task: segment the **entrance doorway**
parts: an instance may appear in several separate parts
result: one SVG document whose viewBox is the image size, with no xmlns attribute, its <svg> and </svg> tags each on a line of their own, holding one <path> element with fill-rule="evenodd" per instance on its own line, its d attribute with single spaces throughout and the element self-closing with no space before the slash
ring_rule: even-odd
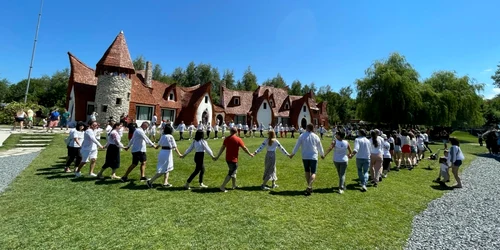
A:
<svg viewBox="0 0 500 250">
<path fill-rule="evenodd" d="M 307 124 L 307 120 L 304 118 L 302 118 L 301 123 L 301 127 L 304 129 L 306 129 Z"/>
<path fill-rule="evenodd" d="M 223 119 L 222 115 L 218 114 L 216 118 L 218 119 L 218 125 L 221 126 L 222 126 L 223 122 L 224 122 Z"/>
<path fill-rule="evenodd" d="M 208 122 L 208 113 L 209 112 L 205 111 L 202 113 L 202 124 L 206 125 Z"/>
</svg>

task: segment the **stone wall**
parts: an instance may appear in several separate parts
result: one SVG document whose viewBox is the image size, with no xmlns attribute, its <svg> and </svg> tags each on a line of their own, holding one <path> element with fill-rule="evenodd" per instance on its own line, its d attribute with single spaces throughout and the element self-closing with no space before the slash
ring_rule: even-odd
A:
<svg viewBox="0 0 500 250">
<path fill-rule="evenodd" d="M 98 76 L 98 80 L 95 99 L 96 108 L 96 112 L 98 113 L 97 121 L 102 124 L 106 123 L 112 116 L 114 120 L 118 122 L 120 117 L 123 113 L 128 114 L 129 110 L 130 96 L 132 83 L 128 77 L 105 75 Z M 103 110 L 103 105 L 107 105 L 107 110 L 105 113 Z"/>
</svg>

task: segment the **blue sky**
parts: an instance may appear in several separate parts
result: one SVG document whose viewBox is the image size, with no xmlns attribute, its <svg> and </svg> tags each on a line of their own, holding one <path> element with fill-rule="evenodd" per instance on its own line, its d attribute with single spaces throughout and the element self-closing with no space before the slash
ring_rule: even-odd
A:
<svg viewBox="0 0 500 250">
<path fill-rule="evenodd" d="M 272 77 L 279 72 L 289 84 L 296 78 L 303 83 L 315 82 L 316 86 L 331 85 L 334 90 L 350 85 L 354 87 L 354 79 L 364 77 L 364 71 L 374 60 L 386 58 L 391 52 L 400 52 L 420 72 L 422 79 L 430 76 L 435 70 L 456 70 L 459 75 L 468 75 L 487 85 L 483 95 L 490 98 L 495 93 L 500 93 L 500 89 L 494 89 L 490 78 L 500 60 L 500 39 L 498 15 L 500 1 L 490 0 L 467 1 L 463 0 L 380 1 L 364 0 L 339 1 L 269 0 L 242 1 L 238 0 L 130 1 L 98 1 L 94 0 L 80 1 L 45 0 L 32 76 L 36 77 L 69 67 L 67 52 L 71 52 L 91 67 L 95 65 L 120 30 L 124 31 L 132 58 L 141 54 L 154 63 L 159 63 L 168 74 L 177 66 L 185 67 L 190 61 L 210 63 L 222 72 L 225 68 L 234 70 L 236 78 L 240 78 L 247 66 L 251 67 L 260 82 Z M 36 0 L 3 1 L 0 13 L 0 77 L 15 82 L 27 77 L 40 2 Z"/>
</svg>

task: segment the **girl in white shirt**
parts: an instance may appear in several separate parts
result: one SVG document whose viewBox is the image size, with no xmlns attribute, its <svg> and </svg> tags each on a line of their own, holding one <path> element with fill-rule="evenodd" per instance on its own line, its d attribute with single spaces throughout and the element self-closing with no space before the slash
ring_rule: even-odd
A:
<svg viewBox="0 0 500 250">
<path fill-rule="evenodd" d="M 345 132 L 341 131 L 337 131 L 335 137 L 336 139 L 331 143 L 330 147 L 326 152 L 323 158 L 324 159 L 329 152 L 335 149 L 333 157 L 333 162 L 335 167 L 336 167 L 339 178 L 339 191 L 338 189 L 339 194 L 344 193 L 345 187 L 345 177 L 346 171 L 348 164 L 348 156 L 347 152 L 349 152 L 349 156 L 352 152 L 351 148 L 347 140 L 345 140 Z"/>
<path fill-rule="evenodd" d="M 120 128 L 122 128 L 122 123 L 116 123 L 112 125 L 112 130 L 108 134 L 107 139 L 107 143 L 103 148 L 107 148 L 105 162 L 101 170 L 97 175 L 97 178 L 104 180 L 103 173 L 108 167 L 112 169 L 111 179 L 120 179 L 120 177 L 116 176 L 116 171 L 120 165 L 120 149 L 125 147 L 121 142 L 121 137 L 119 133 Z"/>
<path fill-rule="evenodd" d="M 383 163 L 383 147 L 384 141 L 381 137 L 377 136 L 379 135 L 379 130 L 375 130 L 371 131 L 371 136 L 370 143 L 371 141 L 370 154 L 370 173 L 372 177 L 372 180 L 374 187 L 378 187 L 378 183 L 381 179 L 380 175 Z"/>
<path fill-rule="evenodd" d="M 458 173 L 459 167 L 463 164 L 463 160 L 465 160 L 464 154 L 463 153 L 459 145 L 459 141 L 457 140 L 458 139 L 453 137 L 449 139 L 449 140 L 452 146 L 451 147 L 449 153 L 448 161 L 452 167 L 452 172 L 457 183 L 454 187 L 455 188 L 462 188 L 461 178 L 460 178 Z"/>
<path fill-rule="evenodd" d="M 68 156 L 65 169 L 64 171 L 68 173 L 71 172 L 70 167 L 71 164 L 74 160 L 75 164 L 75 169 L 81 162 L 82 158 L 80 153 L 80 149 L 84 139 L 84 132 L 85 124 L 81 122 L 78 122 L 76 128 L 71 130 L 68 137 L 69 142 L 68 145 Z"/>
<path fill-rule="evenodd" d="M 389 137 L 388 139 L 387 135 L 383 134 L 380 136 L 384 139 L 383 148 L 383 172 L 382 177 L 385 178 L 387 177 L 387 174 L 390 170 L 390 164 L 392 160 L 392 157 L 390 151 L 391 148 L 389 140 L 390 139 L 393 137 Z"/>
<path fill-rule="evenodd" d="M 174 170 L 172 150 L 175 150 L 179 157 L 182 157 L 182 154 L 178 151 L 177 145 L 173 136 L 172 137 L 173 128 L 170 126 L 166 126 L 163 134 L 160 139 L 156 148 L 162 147 L 158 156 L 157 169 L 156 175 L 149 179 L 146 184 L 149 188 L 153 188 L 153 182 L 158 178 L 163 175 L 165 176 L 163 187 L 169 187 L 172 185 L 168 183 L 169 173 L 170 171 Z"/>
<path fill-rule="evenodd" d="M 252 128 L 252 138 L 255 138 L 255 134 L 257 130 L 257 125 L 255 122 Z"/>
<path fill-rule="evenodd" d="M 203 182 L 204 172 L 205 174 L 204 157 L 206 151 L 214 160 L 213 152 L 211 149 L 203 138 L 203 131 L 196 131 L 194 140 L 181 158 L 183 158 L 187 155 L 194 149 L 196 153 L 195 154 L 194 161 L 196 165 L 195 169 L 188 179 L 185 185 L 185 189 L 189 190 L 191 181 L 199 174 L 199 184 L 201 188 L 208 188 Z"/>
<path fill-rule="evenodd" d="M 269 187 L 267 187 L 267 183 L 270 179 L 272 182 L 272 188 L 279 187 L 276 184 L 277 177 L 276 172 L 276 156 L 275 154 L 276 148 L 279 148 L 285 155 L 289 157 L 290 155 L 286 150 L 279 142 L 276 138 L 276 135 L 274 131 L 269 131 L 268 136 L 261 145 L 254 153 L 255 156 L 257 154 L 267 146 L 267 152 L 265 158 L 265 166 L 263 178 L 263 182 L 261 186 L 262 190 L 269 190 Z"/>
<path fill-rule="evenodd" d="M 418 133 L 417 134 L 416 138 L 417 152 L 417 160 L 419 161 L 423 159 L 424 157 L 425 144 L 424 143 L 424 136 L 422 134 Z"/>
<path fill-rule="evenodd" d="M 212 129 L 210 122 L 208 122 L 206 127 L 206 131 L 207 137 L 206 139 L 210 139 L 210 136 Z"/>
</svg>

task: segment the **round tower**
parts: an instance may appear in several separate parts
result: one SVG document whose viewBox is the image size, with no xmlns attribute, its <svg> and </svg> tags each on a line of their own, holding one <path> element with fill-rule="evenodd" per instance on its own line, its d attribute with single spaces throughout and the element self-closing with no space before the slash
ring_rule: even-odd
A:
<svg viewBox="0 0 500 250">
<path fill-rule="evenodd" d="M 105 124 L 111 119 L 118 122 L 120 117 L 123 114 L 129 115 L 129 111 L 132 82 L 131 77 L 135 72 L 128 48 L 122 31 L 121 31 L 96 65 L 96 77 L 98 77 L 95 99 L 95 111 L 98 113 L 97 120 L 100 124 Z"/>
</svg>

